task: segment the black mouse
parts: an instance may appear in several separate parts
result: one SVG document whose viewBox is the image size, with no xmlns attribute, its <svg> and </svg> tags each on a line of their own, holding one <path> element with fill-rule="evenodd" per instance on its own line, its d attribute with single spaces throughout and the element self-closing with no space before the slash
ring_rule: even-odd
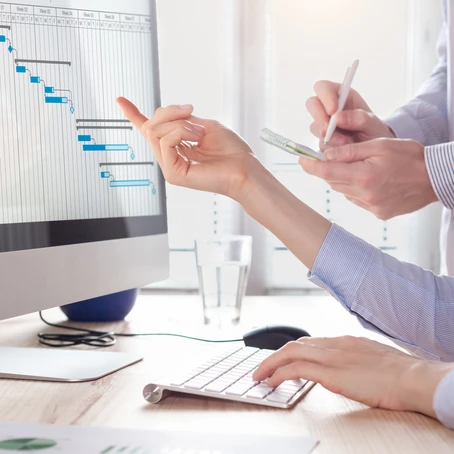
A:
<svg viewBox="0 0 454 454">
<path fill-rule="evenodd" d="M 294 341 L 302 337 L 310 337 L 310 334 L 306 331 L 300 328 L 290 326 L 278 325 L 270 325 L 256 328 L 244 334 L 243 339 L 246 346 L 264 349 L 276 350 L 282 347 L 287 343 L 291 341 Z"/>
</svg>

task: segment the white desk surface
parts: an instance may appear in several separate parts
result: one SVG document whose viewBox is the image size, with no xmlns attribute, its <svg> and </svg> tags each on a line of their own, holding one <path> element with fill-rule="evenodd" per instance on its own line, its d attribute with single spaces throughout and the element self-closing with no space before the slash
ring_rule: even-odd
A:
<svg viewBox="0 0 454 454">
<path fill-rule="evenodd" d="M 157 405 L 148 404 L 142 397 L 142 387 L 172 369 L 187 367 L 218 350 L 221 346 L 178 339 L 157 337 L 120 339 L 113 350 L 144 353 L 145 361 L 94 382 L 73 384 L 0 380 L 0 421 L 111 427 L 148 428 L 167 430 L 187 430 L 236 433 L 297 434 L 310 435 L 321 441 L 315 454 L 334 453 L 454 453 L 454 432 L 446 429 L 436 421 L 422 415 L 373 409 L 329 392 L 318 385 L 292 410 L 282 410 L 218 400 L 183 396 L 170 396 Z M 366 331 L 330 297 L 250 297 L 245 299 L 241 325 L 225 331 L 204 327 L 201 318 L 201 303 L 198 296 L 167 296 L 147 295 L 141 297 L 126 323 L 117 323 L 114 329 L 133 332 L 167 331 L 219 338 L 238 336 L 251 327 L 263 324 L 282 324 L 299 325 L 315 336 L 334 336 L 348 334 L 380 338 Z M 35 314 L 0 322 L 0 345 L 38 347 L 37 332 L 56 330 L 45 328 Z M 57 309 L 46 314 L 53 321 L 61 321 L 65 318 Z"/>
</svg>

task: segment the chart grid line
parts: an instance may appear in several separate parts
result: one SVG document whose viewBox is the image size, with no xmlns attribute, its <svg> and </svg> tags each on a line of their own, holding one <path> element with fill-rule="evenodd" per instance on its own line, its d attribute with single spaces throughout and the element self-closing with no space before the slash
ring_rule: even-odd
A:
<svg viewBox="0 0 454 454">
<path fill-rule="evenodd" d="M 114 166 L 153 166 L 156 164 L 152 161 L 148 161 L 150 162 L 103 162 L 99 163 L 99 167 Z"/>
<path fill-rule="evenodd" d="M 72 64 L 71 62 L 67 61 L 47 60 L 28 59 L 22 58 L 16 58 L 15 61 L 16 64 L 21 63 L 30 63 L 41 64 L 58 65 L 62 65 L 71 66 Z"/>
<path fill-rule="evenodd" d="M 133 130 L 133 126 L 109 126 L 105 125 L 107 126 L 77 126 L 76 129 L 77 130 L 91 129 L 94 130 Z"/>
<path fill-rule="evenodd" d="M 102 122 L 109 123 L 130 123 L 130 121 L 126 119 L 76 119 L 76 123 L 80 123 L 84 122 L 85 123 L 104 123 Z"/>
</svg>

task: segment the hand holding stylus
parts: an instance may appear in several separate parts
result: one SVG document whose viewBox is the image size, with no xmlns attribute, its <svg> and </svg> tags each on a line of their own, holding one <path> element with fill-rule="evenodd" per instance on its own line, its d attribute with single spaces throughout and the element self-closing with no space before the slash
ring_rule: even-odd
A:
<svg viewBox="0 0 454 454">
<path fill-rule="evenodd" d="M 338 107 L 340 84 L 328 81 L 318 81 L 314 87 L 316 95 L 307 100 L 306 106 L 314 121 L 311 125 L 310 129 L 313 134 L 320 139 L 320 149 L 325 150 L 330 147 L 362 142 L 378 138 L 393 138 L 394 134 L 384 122 L 374 114 L 360 94 L 351 88 L 344 105 L 343 109 L 336 114 Z M 324 143 L 330 118 L 334 119 L 336 128 L 328 144 Z"/>
</svg>

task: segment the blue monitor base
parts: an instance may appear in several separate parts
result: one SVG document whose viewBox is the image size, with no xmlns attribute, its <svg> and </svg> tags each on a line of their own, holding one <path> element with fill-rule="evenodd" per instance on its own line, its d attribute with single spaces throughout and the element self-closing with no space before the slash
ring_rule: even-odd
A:
<svg viewBox="0 0 454 454">
<path fill-rule="evenodd" d="M 78 302 L 63 306 L 60 308 L 70 321 L 85 322 L 111 322 L 124 320 L 134 306 L 139 290 L 140 289 L 133 289 L 91 299 Z"/>
</svg>

